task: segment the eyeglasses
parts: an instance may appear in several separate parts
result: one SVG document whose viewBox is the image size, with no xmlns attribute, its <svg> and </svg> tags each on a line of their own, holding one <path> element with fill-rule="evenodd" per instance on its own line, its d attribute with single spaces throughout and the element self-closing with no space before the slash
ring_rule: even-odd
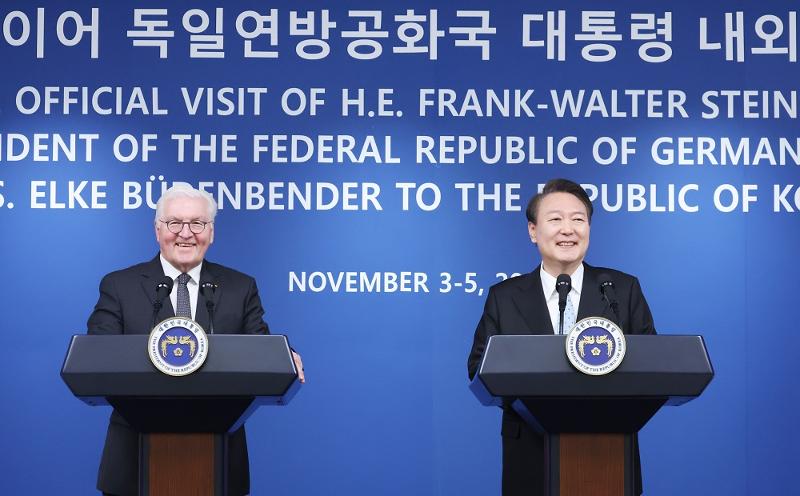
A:
<svg viewBox="0 0 800 496">
<path fill-rule="evenodd" d="M 169 231 L 174 234 L 179 234 L 183 229 L 184 225 L 188 225 L 190 230 L 194 234 L 199 234 L 203 232 L 207 224 L 213 224 L 213 222 L 208 222 L 196 220 L 186 222 L 177 220 L 160 220 L 160 222 L 164 223 Z"/>
</svg>

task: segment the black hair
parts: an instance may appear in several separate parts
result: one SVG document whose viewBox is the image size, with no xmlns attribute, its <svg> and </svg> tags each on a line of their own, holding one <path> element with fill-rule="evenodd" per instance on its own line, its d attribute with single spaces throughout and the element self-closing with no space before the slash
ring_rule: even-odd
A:
<svg viewBox="0 0 800 496">
<path fill-rule="evenodd" d="M 593 212 L 593 207 L 588 195 L 580 185 L 567 179 L 560 178 L 558 179 L 553 179 L 547 182 L 541 192 L 533 196 L 529 202 L 526 211 L 526 216 L 529 222 L 536 224 L 536 216 L 538 212 L 539 205 L 544 197 L 551 193 L 560 192 L 571 194 L 579 199 L 585 205 L 588 215 L 588 220 L 590 223 Z"/>
</svg>

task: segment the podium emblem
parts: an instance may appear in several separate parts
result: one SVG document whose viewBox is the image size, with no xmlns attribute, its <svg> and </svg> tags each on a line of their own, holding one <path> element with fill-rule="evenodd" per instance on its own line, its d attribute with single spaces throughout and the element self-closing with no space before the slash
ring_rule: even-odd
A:
<svg viewBox="0 0 800 496">
<path fill-rule="evenodd" d="M 165 320 L 154 327 L 150 334 L 148 341 L 148 354 L 155 367 L 164 374 L 175 376 L 183 376 L 193 373 L 201 367 L 208 355 L 208 339 L 202 327 L 194 320 L 178 317 L 174 317 Z"/>
<path fill-rule="evenodd" d="M 624 359 L 626 348 L 625 338 L 620 328 L 610 320 L 600 317 L 588 317 L 576 323 L 566 335 L 566 354 L 571 364 L 581 372 L 590 375 L 605 375 L 616 369 Z"/>
</svg>

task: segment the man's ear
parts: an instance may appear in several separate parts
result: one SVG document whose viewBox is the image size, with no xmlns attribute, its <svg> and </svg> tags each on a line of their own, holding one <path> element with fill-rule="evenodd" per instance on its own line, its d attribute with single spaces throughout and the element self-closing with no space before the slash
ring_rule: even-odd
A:
<svg viewBox="0 0 800 496">
<path fill-rule="evenodd" d="M 533 223 L 529 221 L 528 224 L 528 230 L 530 238 L 532 243 L 536 244 L 536 225 Z"/>
</svg>

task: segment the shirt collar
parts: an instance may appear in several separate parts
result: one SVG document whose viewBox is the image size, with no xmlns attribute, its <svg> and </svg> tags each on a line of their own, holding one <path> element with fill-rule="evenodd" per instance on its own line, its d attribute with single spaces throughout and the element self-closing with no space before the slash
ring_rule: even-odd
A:
<svg viewBox="0 0 800 496">
<path fill-rule="evenodd" d="M 540 266 L 540 275 L 542 283 L 542 287 L 546 298 L 548 300 L 557 294 L 555 289 L 557 278 L 545 271 L 543 267 Z M 582 262 L 575 271 L 570 275 L 571 281 L 571 290 L 576 292 L 579 297 L 581 293 L 584 273 L 584 266 Z"/>
<path fill-rule="evenodd" d="M 164 254 L 160 254 L 159 256 L 162 267 L 164 274 L 174 280 L 181 274 L 181 271 L 176 268 L 162 256 Z M 194 282 L 195 284 L 199 284 L 200 275 L 202 267 L 202 260 L 201 263 L 196 266 L 188 271 L 188 273 L 191 279 L 190 282 Z"/>
</svg>

